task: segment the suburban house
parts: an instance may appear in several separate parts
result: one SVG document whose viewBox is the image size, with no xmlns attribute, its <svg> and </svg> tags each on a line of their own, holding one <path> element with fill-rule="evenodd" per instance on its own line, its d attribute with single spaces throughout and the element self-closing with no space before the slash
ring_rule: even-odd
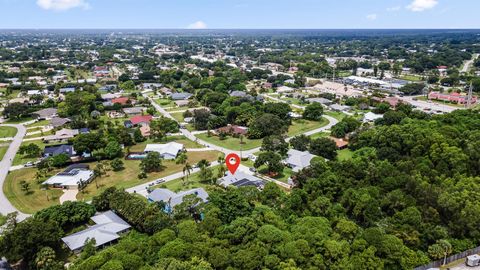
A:
<svg viewBox="0 0 480 270">
<path fill-rule="evenodd" d="M 114 104 L 126 105 L 130 103 L 129 102 L 131 103 L 130 99 L 127 97 L 117 97 L 119 98 L 115 98 L 111 100 L 111 103 Z"/>
<path fill-rule="evenodd" d="M 234 125 L 230 125 L 230 124 L 225 127 L 222 127 L 215 130 L 215 133 L 218 134 L 223 133 L 231 135 L 246 135 L 248 132 L 248 128 L 246 127 Z"/>
<path fill-rule="evenodd" d="M 55 135 L 51 135 L 47 136 L 44 137 L 43 140 L 45 143 L 58 142 L 65 142 L 79 134 L 79 130 L 75 129 L 65 129 L 65 128 L 55 132 Z"/>
<path fill-rule="evenodd" d="M 333 137 L 330 137 L 328 138 L 334 141 L 336 145 L 339 150 L 344 149 L 348 147 L 349 142 L 343 139 L 341 139 Z"/>
<path fill-rule="evenodd" d="M 68 167 L 62 172 L 46 180 L 43 184 L 50 186 L 54 188 L 69 189 L 78 189 L 78 185 L 82 183 L 89 183 L 94 177 L 94 172 L 91 170 L 89 170 L 89 166 L 84 164 L 76 164 Z"/>
<path fill-rule="evenodd" d="M 333 111 L 340 112 L 346 112 L 350 110 L 352 108 L 349 106 L 337 104 L 333 104 L 328 107 Z"/>
<path fill-rule="evenodd" d="M 137 115 L 139 116 L 134 116 L 130 118 L 130 122 L 131 122 L 133 126 L 142 126 L 149 125 L 151 121 L 154 118 L 150 115 L 147 115 L 143 116 Z"/>
<path fill-rule="evenodd" d="M 80 253 L 89 239 L 95 239 L 95 247 L 100 248 L 104 247 L 114 242 L 120 238 L 120 234 L 128 232 L 131 226 L 112 211 L 107 211 L 107 212 L 91 217 L 91 219 L 95 224 L 82 231 L 73 234 L 63 238 L 62 239 L 66 246 L 76 254 Z"/>
<path fill-rule="evenodd" d="M 178 100 L 174 102 L 176 103 L 175 104 L 179 107 L 183 107 L 188 106 L 188 104 L 191 102 L 188 100 Z"/>
<path fill-rule="evenodd" d="M 468 104 L 468 96 L 466 95 L 462 95 L 458 93 L 444 94 L 437 92 L 430 92 L 428 96 L 429 100 L 438 100 L 459 104 Z M 472 96 L 471 100 L 471 104 L 476 104 L 477 102 L 477 96 Z"/>
<path fill-rule="evenodd" d="M 182 151 L 184 148 L 183 144 L 181 144 L 174 142 L 169 142 L 171 143 L 163 144 L 147 144 L 146 148 L 145 148 L 144 152 L 148 153 L 151 152 L 155 152 L 159 153 L 162 157 L 163 158 L 168 160 L 175 159 L 180 151 Z"/>
<path fill-rule="evenodd" d="M 306 151 L 302 152 L 294 149 L 289 149 L 288 154 L 287 152 L 288 157 L 286 158 L 285 163 L 286 164 L 295 172 L 301 171 L 303 169 L 310 166 L 310 163 L 313 158 L 318 157 Z"/>
<path fill-rule="evenodd" d="M 186 191 L 184 191 L 177 193 L 173 192 L 167 189 L 156 189 L 149 194 L 147 198 L 151 202 L 158 202 L 162 201 L 166 204 L 165 208 L 165 212 L 170 213 L 173 211 L 174 207 L 183 202 L 183 198 L 188 195 L 194 195 L 200 199 L 205 203 L 208 201 L 208 193 L 202 188 L 197 188 Z"/>
<path fill-rule="evenodd" d="M 293 88 L 286 86 L 280 86 L 282 87 L 278 87 L 276 91 L 278 93 L 291 93 L 295 91 Z"/>
<path fill-rule="evenodd" d="M 173 100 L 186 100 L 190 98 L 191 96 L 192 98 L 192 94 L 183 92 L 184 93 L 172 93 L 170 94 L 170 98 Z"/>
<path fill-rule="evenodd" d="M 60 88 L 59 90 L 60 94 L 61 92 L 62 94 L 75 92 L 75 87 L 69 87 L 65 88 Z"/>
<path fill-rule="evenodd" d="M 146 111 L 147 108 L 143 107 L 131 107 L 129 108 L 123 108 L 122 111 L 128 116 L 142 115 L 144 111 Z"/>
<path fill-rule="evenodd" d="M 50 120 L 55 117 L 57 116 L 57 111 L 59 111 L 55 108 L 47 108 L 34 112 L 33 115 L 39 120 Z"/>
<path fill-rule="evenodd" d="M 68 123 L 72 122 L 71 121 L 70 119 L 66 118 L 53 117 L 50 121 L 48 125 L 46 127 L 51 129 L 61 127 Z"/>
<path fill-rule="evenodd" d="M 329 99 L 318 97 L 320 98 L 311 98 L 307 99 L 308 102 L 313 103 L 319 103 L 326 106 L 329 106 L 333 104 L 333 101 L 329 100 Z"/>
<path fill-rule="evenodd" d="M 241 187 L 246 186 L 254 186 L 258 188 L 263 188 L 264 186 L 264 181 L 252 175 L 250 175 L 241 171 L 237 170 L 235 174 L 231 174 L 229 171 L 222 179 L 219 180 L 219 185 L 226 187 L 229 186 Z"/>
<path fill-rule="evenodd" d="M 142 126 L 139 128 L 141 133 L 143 137 L 149 137 L 151 134 L 151 130 L 149 126 L 147 125 L 143 125 L 145 126 Z"/>
<path fill-rule="evenodd" d="M 372 112 L 370 112 L 366 113 L 363 117 L 363 122 L 365 123 L 369 122 L 373 122 L 378 119 L 383 118 L 383 115 L 381 114 L 376 114 Z"/>
<path fill-rule="evenodd" d="M 105 93 L 107 94 L 102 94 L 101 96 L 102 100 L 107 101 L 112 101 L 114 99 L 122 97 L 120 93 Z"/>
<path fill-rule="evenodd" d="M 46 157 L 56 156 L 57 155 L 64 154 L 70 157 L 77 155 L 73 148 L 73 145 L 64 144 L 62 145 L 46 146 L 43 152 L 43 156 Z"/>
</svg>

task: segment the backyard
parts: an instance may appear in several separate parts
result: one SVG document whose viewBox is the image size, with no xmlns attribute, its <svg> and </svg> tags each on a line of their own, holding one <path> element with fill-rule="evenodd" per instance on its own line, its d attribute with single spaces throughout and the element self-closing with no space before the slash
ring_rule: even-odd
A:
<svg viewBox="0 0 480 270">
<path fill-rule="evenodd" d="M 310 131 L 326 126 L 329 122 L 326 118 L 322 118 L 321 121 L 313 121 L 301 119 L 292 121 L 292 125 L 289 128 L 288 133 L 287 133 L 289 137 L 295 136 Z"/>
<path fill-rule="evenodd" d="M 193 189 L 194 188 L 204 188 L 211 187 L 211 185 L 205 183 L 201 183 L 200 175 L 197 171 L 197 173 L 192 174 L 187 178 L 186 176 L 182 181 L 182 178 L 176 179 L 172 181 L 167 182 L 163 184 L 152 187 L 152 191 L 153 190 L 157 188 L 165 188 L 170 190 L 174 192 L 176 192 Z M 213 170 L 213 174 L 215 177 L 218 173 L 218 166 L 216 166 L 212 168 Z"/>
</svg>

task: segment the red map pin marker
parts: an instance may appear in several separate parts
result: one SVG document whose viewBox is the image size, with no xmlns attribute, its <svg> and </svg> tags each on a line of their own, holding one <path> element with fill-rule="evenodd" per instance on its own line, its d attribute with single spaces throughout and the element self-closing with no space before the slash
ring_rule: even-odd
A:
<svg viewBox="0 0 480 270">
<path fill-rule="evenodd" d="M 228 169 L 232 175 L 235 174 L 236 170 L 237 170 L 240 164 L 240 158 L 237 154 L 233 153 L 232 153 L 228 155 L 227 154 L 225 161 L 226 165 Z"/>
</svg>

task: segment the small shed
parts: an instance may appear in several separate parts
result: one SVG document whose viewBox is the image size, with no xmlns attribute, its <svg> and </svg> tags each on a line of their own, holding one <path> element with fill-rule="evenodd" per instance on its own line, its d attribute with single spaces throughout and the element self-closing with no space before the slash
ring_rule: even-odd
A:
<svg viewBox="0 0 480 270">
<path fill-rule="evenodd" d="M 466 265 L 471 267 L 475 266 L 479 266 L 480 264 L 480 255 L 476 254 L 472 254 L 474 255 L 467 256 L 466 263 Z"/>
</svg>

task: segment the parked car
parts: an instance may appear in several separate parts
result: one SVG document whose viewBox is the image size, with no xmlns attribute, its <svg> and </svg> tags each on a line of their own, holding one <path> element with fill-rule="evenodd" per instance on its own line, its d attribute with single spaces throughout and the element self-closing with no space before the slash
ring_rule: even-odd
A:
<svg viewBox="0 0 480 270">
<path fill-rule="evenodd" d="M 24 167 L 34 167 L 35 166 L 34 162 L 28 162 L 24 164 Z"/>
<path fill-rule="evenodd" d="M 165 183 L 165 180 L 164 179 L 160 179 L 156 181 L 156 185 L 157 184 Z"/>
</svg>

